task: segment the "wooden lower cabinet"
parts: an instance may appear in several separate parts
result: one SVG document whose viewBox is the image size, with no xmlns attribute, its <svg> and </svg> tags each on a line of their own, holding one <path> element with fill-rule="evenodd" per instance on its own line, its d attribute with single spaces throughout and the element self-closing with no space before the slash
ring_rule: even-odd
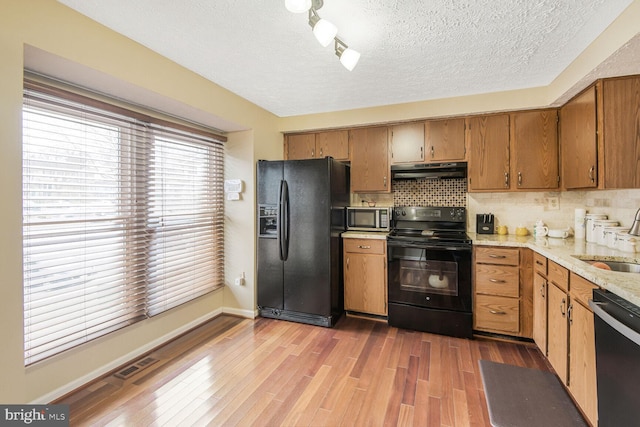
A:
<svg viewBox="0 0 640 427">
<path fill-rule="evenodd" d="M 386 240 L 345 238 L 344 243 L 344 310 L 369 314 L 387 316 L 387 271 Z"/>
<path fill-rule="evenodd" d="M 594 314 L 588 306 L 588 299 L 591 298 L 592 292 L 596 285 L 571 272 L 570 281 L 570 305 L 568 310 L 569 330 L 569 389 L 574 398 L 592 424 L 597 426 L 597 394 L 594 319 Z"/>
<path fill-rule="evenodd" d="M 548 286 L 548 323 L 547 357 L 552 366 L 563 383 L 567 385 L 568 377 L 568 323 L 567 319 L 568 297 L 565 291 L 559 288 L 555 283 L 551 282 Z"/>
<path fill-rule="evenodd" d="M 532 333 L 532 302 L 531 277 L 532 255 L 530 249 L 483 246 L 474 248 L 474 305 L 473 309 L 474 329 L 480 331 L 530 338 Z"/>
<path fill-rule="evenodd" d="M 532 335 L 534 341 L 542 353 L 547 356 L 547 296 L 548 292 L 547 271 L 547 258 L 534 252 L 533 300 L 533 328 Z"/>
<path fill-rule="evenodd" d="M 597 393 L 595 359 L 594 315 L 588 305 L 593 290 L 597 286 L 554 262 L 536 254 L 534 272 L 534 340 L 540 349 L 547 357 L 559 378 L 565 385 L 583 413 L 592 425 L 597 425 Z M 538 263 L 548 262 L 548 276 L 546 280 L 541 274 L 542 267 L 538 268 Z M 546 298 L 536 298 L 536 288 L 538 292 L 546 288 Z M 546 339 L 541 338 L 546 325 Z M 548 305 L 544 311 L 544 299 Z"/>
</svg>

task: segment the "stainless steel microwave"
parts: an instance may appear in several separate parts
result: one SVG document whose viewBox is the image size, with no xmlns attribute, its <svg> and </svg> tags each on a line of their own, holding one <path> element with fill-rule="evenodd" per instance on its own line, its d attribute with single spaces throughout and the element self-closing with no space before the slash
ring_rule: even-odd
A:
<svg viewBox="0 0 640 427">
<path fill-rule="evenodd" d="M 391 209 L 393 208 L 385 207 L 347 207 L 347 230 L 374 231 L 390 231 Z"/>
</svg>

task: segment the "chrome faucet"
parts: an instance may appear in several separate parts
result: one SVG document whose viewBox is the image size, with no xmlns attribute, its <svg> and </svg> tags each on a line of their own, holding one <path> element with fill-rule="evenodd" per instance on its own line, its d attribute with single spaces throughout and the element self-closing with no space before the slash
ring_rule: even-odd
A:
<svg viewBox="0 0 640 427">
<path fill-rule="evenodd" d="M 639 236 L 640 236 L 640 208 L 635 215 L 635 219 L 628 233 L 632 235 Z"/>
</svg>

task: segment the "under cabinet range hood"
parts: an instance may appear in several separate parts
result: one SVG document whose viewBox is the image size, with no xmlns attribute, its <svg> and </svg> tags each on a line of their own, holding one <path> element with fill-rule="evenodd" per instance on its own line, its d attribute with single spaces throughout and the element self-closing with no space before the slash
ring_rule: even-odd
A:
<svg viewBox="0 0 640 427">
<path fill-rule="evenodd" d="M 407 180 L 430 179 L 442 179 L 467 178 L 467 162 L 450 162 L 448 163 L 432 163 L 410 164 L 400 164 L 391 166 L 391 175 L 393 180 Z"/>
</svg>

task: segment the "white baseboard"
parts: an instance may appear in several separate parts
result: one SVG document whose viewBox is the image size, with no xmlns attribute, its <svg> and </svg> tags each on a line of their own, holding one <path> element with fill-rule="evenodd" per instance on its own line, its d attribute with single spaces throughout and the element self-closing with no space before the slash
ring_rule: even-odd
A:
<svg viewBox="0 0 640 427">
<path fill-rule="evenodd" d="M 225 307 L 222 309 L 223 313 L 237 316 L 251 319 L 255 319 L 258 315 L 258 311 L 256 310 L 247 310 L 228 307 Z"/>
<path fill-rule="evenodd" d="M 242 317 L 253 319 L 257 316 L 257 312 L 252 310 L 244 310 L 226 307 L 217 309 L 190 322 L 170 332 L 159 338 L 145 344 L 132 351 L 89 373 L 68 383 L 63 386 L 32 401 L 31 404 L 47 404 L 59 398 L 108 373 L 125 364 L 137 359 L 142 355 L 211 319 L 221 314 L 226 313 Z"/>
</svg>

